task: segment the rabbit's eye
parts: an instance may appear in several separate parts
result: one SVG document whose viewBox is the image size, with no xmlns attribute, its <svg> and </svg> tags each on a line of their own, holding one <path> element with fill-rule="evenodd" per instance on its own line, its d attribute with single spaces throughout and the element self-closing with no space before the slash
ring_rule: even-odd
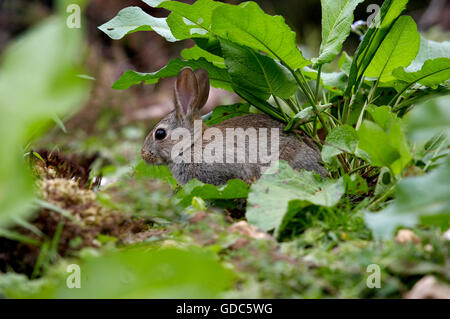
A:
<svg viewBox="0 0 450 319">
<path fill-rule="evenodd" d="M 155 132 L 155 139 L 160 140 L 164 139 L 167 135 L 166 130 L 162 128 L 158 128 Z"/>
</svg>

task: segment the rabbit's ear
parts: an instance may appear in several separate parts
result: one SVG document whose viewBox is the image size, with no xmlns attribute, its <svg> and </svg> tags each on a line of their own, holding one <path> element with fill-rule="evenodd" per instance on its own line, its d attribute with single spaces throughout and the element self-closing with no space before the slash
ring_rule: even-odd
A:
<svg viewBox="0 0 450 319">
<path fill-rule="evenodd" d="M 199 87 L 196 76 L 191 68 L 185 66 L 179 73 L 176 81 L 175 88 L 175 103 L 176 113 L 179 118 L 182 119 L 196 107 L 199 95 Z"/>
<path fill-rule="evenodd" d="M 195 74 L 197 79 L 199 91 L 198 89 L 199 94 L 196 109 L 198 111 L 206 104 L 207 100 L 208 100 L 210 87 L 209 78 L 208 72 L 204 69 L 196 69 Z"/>
</svg>

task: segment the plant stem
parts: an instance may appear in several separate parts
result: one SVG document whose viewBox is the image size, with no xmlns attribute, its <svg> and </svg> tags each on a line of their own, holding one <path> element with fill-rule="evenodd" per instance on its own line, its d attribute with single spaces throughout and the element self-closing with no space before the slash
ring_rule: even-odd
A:
<svg viewBox="0 0 450 319">
<path fill-rule="evenodd" d="M 381 201 L 383 201 L 387 198 L 394 192 L 396 185 L 393 185 L 384 193 L 377 199 L 372 202 L 368 207 L 368 209 L 370 209 L 372 208 Z"/>
<path fill-rule="evenodd" d="M 316 115 L 321 123 L 324 130 L 325 130 L 327 134 L 329 131 L 321 114 L 318 109 L 315 101 L 314 100 L 311 89 L 307 83 L 305 78 L 303 74 L 300 70 L 297 71 L 301 74 L 301 79 L 299 78 L 297 74 L 298 73 L 291 69 L 290 70 L 297 82 L 304 92 L 309 101 Z"/>
<path fill-rule="evenodd" d="M 355 129 L 358 130 L 362 122 L 365 110 L 368 104 L 370 104 L 372 101 L 372 97 L 378 86 L 379 81 L 377 81 L 375 85 L 374 85 L 369 93 L 368 97 L 360 113 L 357 124 Z"/>
<path fill-rule="evenodd" d="M 367 164 L 363 165 L 354 169 L 351 170 L 348 174 L 350 175 L 362 169 L 366 168 L 370 166 L 370 164 Z"/>
<path fill-rule="evenodd" d="M 348 119 L 347 118 L 347 114 L 349 106 L 351 99 L 349 100 L 346 96 L 344 99 L 344 105 L 342 110 L 341 117 L 342 121 L 344 124 L 347 123 Z"/>
<path fill-rule="evenodd" d="M 297 107 L 293 101 L 289 98 L 290 99 L 283 99 L 285 103 L 289 106 L 294 113 L 295 114 L 297 114 L 299 111 L 298 107 Z"/>
<path fill-rule="evenodd" d="M 366 101 L 362 109 L 358 118 L 358 120 L 356 126 L 356 131 L 359 130 L 360 127 L 362 123 L 364 113 L 367 106 L 367 101 Z"/>
<path fill-rule="evenodd" d="M 413 82 L 409 83 L 399 92 L 393 98 L 388 104 L 394 107 L 395 107 L 398 105 L 403 94 L 404 93 L 415 84 L 424 79 L 435 74 L 443 71 L 443 70 L 439 70 L 439 71 L 434 72 L 425 76 L 421 77 Z M 444 70 L 448 70 L 449 68 L 444 69 Z M 395 104 L 393 104 L 394 102 L 395 100 Z"/>
<path fill-rule="evenodd" d="M 300 69 L 296 70 L 298 71 L 298 74 L 300 74 L 301 79 L 308 94 L 308 96 L 310 103 L 314 105 L 314 94 L 307 82 L 307 81 L 304 75 L 301 71 Z M 294 71 L 295 74 L 297 74 L 297 72 Z"/>
<path fill-rule="evenodd" d="M 349 172 L 349 169 L 342 154 L 339 154 L 337 157 L 341 164 L 346 174 L 347 173 Z"/>
<path fill-rule="evenodd" d="M 318 104 L 319 92 L 320 83 L 321 77 L 322 66 L 321 64 L 318 68 L 318 72 L 317 76 L 315 92 L 315 100 L 316 104 Z"/>
<path fill-rule="evenodd" d="M 344 124 L 337 118 L 333 115 L 327 111 L 324 111 L 324 113 L 328 115 L 331 119 L 335 120 L 337 124 L 338 123 L 340 125 Z M 335 124 L 334 122 L 333 124 Z M 334 126 L 333 127 L 334 129 Z"/>
<path fill-rule="evenodd" d="M 274 100 L 277 105 L 277 106 L 280 111 L 282 115 L 285 119 L 287 121 L 289 121 L 289 119 L 286 115 L 279 102 L 277 97 L 274 94 L 273 96 Z"/>
<path fill-rule="evenodd" d="M 344 105 L 344 109 L 345 113 L 343 115 L 345 118 L 344 124 L 348 122 L 350 115 L 352 107 L 356 99 L 358 93 L 361 88 L 363 83 L 364 83 L 364 75 L 362 78 L 362 81 L 360 81 L 356 89 L 356 91 L 351 97 L 349 103 L 347 103 L 348 99 L 346 101 L 346 105 Z"/>
</svg>

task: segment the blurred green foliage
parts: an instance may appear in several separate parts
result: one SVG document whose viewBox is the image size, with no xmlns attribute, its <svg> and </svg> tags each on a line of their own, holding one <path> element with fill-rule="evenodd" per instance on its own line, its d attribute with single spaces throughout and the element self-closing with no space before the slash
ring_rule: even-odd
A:
<svg viewBox="0 0 450 319">
<path fill-rule="evenodd" d="M 89 82 L 77 76 L 82 73 L 81 64 L 81 58 L 84 45 L 82 33 L 79 29 L 69 29 L 66 25 L 65 17 L 55 15 L 47 19 L 12 43 L 3 53 L 0 69 L 0 133 L 4 140 L 0 146 L 1 157 L 0 164 L 0 226 L 9 225 L 13 219 L 30 212 L 33 196 L 33 185 L 29 170 L 26 166 L 24 156 L 31 142 L 45 131 L 52 123 L 52 119 L 72 113 L 81 107 L 86 98 L 89 91 Z"/>
<path fill-rule="evenodd" d="M 212 298 L 230 287 L 233 277 L 232 271 L 223 268 L 211 252 L 205 252 L 198 249 L 155 248 L 143 246 L 105 252 L 100 257 L 95 254 L 86 254 L 86 257 L 76 263 L 77 268 L 70 268 L 68 263 L 61 264 L 45 280 L 37 281 L 37 288 L 24 291 L 15 285 L 19 280 L 22 287 L 27 281 L 14 275 L 0 277 L 0 288 L 7 296 L 15 298 L 154 298 Z M 73 281 L 74 285 L 77 279 L 80 283 L 80 288 L 70 288 Z M 77 274 L 81 277 L 76 279 Z"/>
</svg>

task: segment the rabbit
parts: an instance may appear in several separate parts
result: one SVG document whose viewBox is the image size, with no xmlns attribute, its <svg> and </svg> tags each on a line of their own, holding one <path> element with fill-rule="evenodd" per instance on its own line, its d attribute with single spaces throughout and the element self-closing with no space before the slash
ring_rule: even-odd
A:
<svg viewBox="0 0 450 319">
<path fill-rule="evenodd" d="M 204 183 L 216 185 L 225 185 L 229 179 L 240 179 L 249 183 L 253 182 L 259 178 L 265 168 L 261 161 L 255 162 L 248 161 L 250 154 L 245 154 L 245 162 L 231 162 L 224 160 L 220 162 L 208 163 L 194 160 L 195 152 L 205 151 L 206 145 L 202 144 L 200 149 L 194 150 L 193 154 L 183 154 L 188 149 L 184 149 L 178 154 L 190 157 L 191 161 L 184 161 L 174 160 L 172 153 L 178 140 L 173 138 L 176 129 L 184 128 L 196 142 L 196 136 L 202 138 L 208 127 L 201 122 L 200 111 L 207 101 L 210 87 L 207 70 L 199 69 L 194 72 L 191 68 L 185 67 L 179 73 L 176 80 L 174 91 L 174 98 L 175 110 L 167 115 L 157 123 L 145 139 L 141 152 L 142 157 L 147 163 L 155 165 L 167 165 L 175 179 L 182 185 L 195 178 Z M 283 132 L 284 124 L 264 114 L 249 114 L 242 116 L 230 118 L 213 127 L 215 131 L 226 135 L 227 129 L 238 128 L 246 129 L 251 128 L 259 129 L 264 128 L 272 133 L 271 129 L 278 129 L 279 142 L 279 159 L 286 161 L 295 169 L 313 171 L 323 177 L 327 177 L 327 172 L 321 163 L 320 151 L 313 141 L 303 133 L 301 139 L 293 133 Z M 201 132 L 195 131 L 195 121 L 201 123 L 199 127 Z M 244 135 L 246 149 L 249 150 L 249 142 Z M 243 151 L 237 148 L 236 139 L 234 145 L 234 152 Z M 223 149 L 224 159 L 227 148 L 224 144 Z M 195 144 L 188 141 L 188 148 Z M 266 141 L 272 140 L 267 136 Z"/>
</svg>

